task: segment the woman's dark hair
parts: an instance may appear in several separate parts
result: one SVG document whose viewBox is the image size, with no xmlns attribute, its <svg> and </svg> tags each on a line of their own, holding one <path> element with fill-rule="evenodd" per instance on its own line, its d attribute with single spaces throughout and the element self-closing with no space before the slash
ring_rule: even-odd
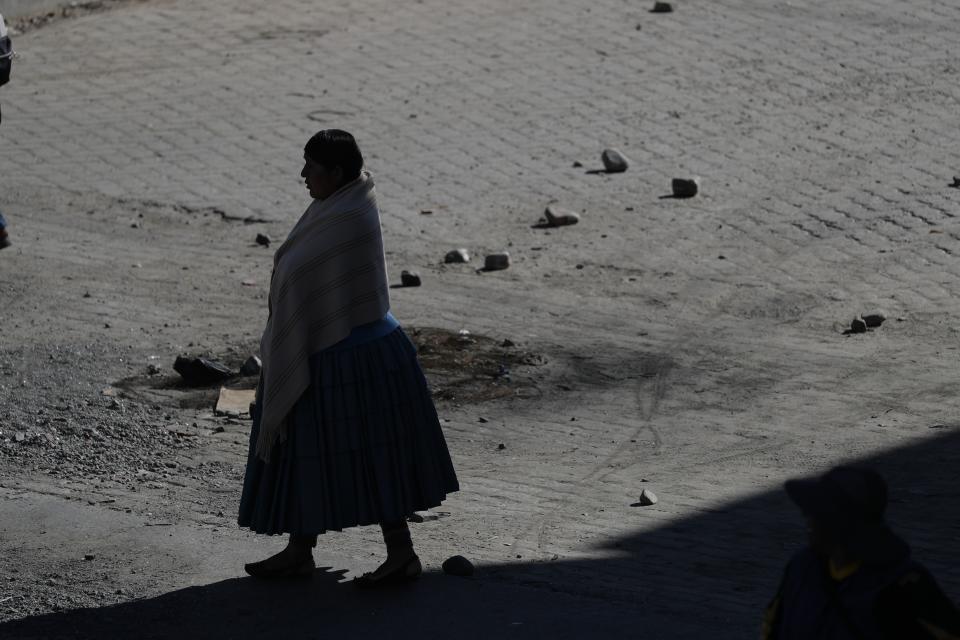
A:
<svg viewBox="0 0 960 640">
<path fill-rule="evenodd" d="M 318 132 L 310 138 L 305 147 L 305 154 L 312 160 L 328 169 L 332 169 L 337 166 L 341 167 L 345 181 L 351 181 L 359 177 L 363 164 L 363 158 L 355 139 L 351 134 L 345 131 L 336 129 L 327 129 Z"/>
</svg>

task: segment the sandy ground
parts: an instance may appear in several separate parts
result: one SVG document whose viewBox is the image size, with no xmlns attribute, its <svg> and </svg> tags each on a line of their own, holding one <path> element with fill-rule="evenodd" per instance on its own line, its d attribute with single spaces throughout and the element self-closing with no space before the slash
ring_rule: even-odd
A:
<svg viewBox="0 0 960 640">
<path fill-rule="evenodd" d="M 801 520 L 779 491 L 783 480 L 851 460 L 876 464 L 892 482 L 890 518 L 955 599 L 960 593 L 958 501 L 957 311 L 960 191 L 949 186 L 960 167 L 952 119 L 960 61 L 947 2 L 896 3 L 849 0 L 806 7 L 750 1 L 689 2 L 667 16 L 617 2 L 495 2 L 342 3 L 321 9 L 293 0 L 262 9 L 240 1 L 146 2 L 40 25 L 16 41 L 24 57 L 2 95 L 0 199 L 15 244 L 0 259 L 0 637 L 316 637 L 336 632 L 469 637 L 752 637 L 786 559 L 803 542 Z M 184 389 L 171 367 L 178 354 L 207 355 L 237 367 L 257 347 L 273 250 L 307 204 L 297 173 L 304 139 L 323 125 L 355 130 L 378 182 L 391 280 L 403 269 L 419 269 L 424 286 L 392 289 L 393 312 L 420 344 L 462 486 L 430 521 L 410 526 L 429 573 L 410 590 L 359 595 L 344 580 L 379 563 L 378 531 L 368 528 L 324 536 L 317 551 L 318 575 L 298 585 L 267 586 L 243 577 L 242 563 L 268 555 L 281 543 L 237 530 L 235 518 L 249 430 L 248 420 L 214 415 L 215 389 Z M 582 213 L 579 225 L 552 230 L 534 226 L 550 201 Z M 619 146 L 634 162 L 625 174 L 592 173 L 605 146 Z M 480 570 L 471 580 L 442 575 L 440 563 L 455 552 L 473 558 Z M 690 201 L 668 198 L 671 177 L 701 174 L 703 193 Z M 852 316 L 880 307 L 889 319 L 869 334 L 844 335 Z M 504 250 L 514 258 L 508 271 L 477 273 L 483 253 Z M 443 254 L 462 245 L 475 256 L 469 265 L 442 265 Z M 645 487 L 660 496 L 654 507 L 632 507 Z M 275 238 L 270 249 L 254 243 L 257 232 Z"/>
</svg>

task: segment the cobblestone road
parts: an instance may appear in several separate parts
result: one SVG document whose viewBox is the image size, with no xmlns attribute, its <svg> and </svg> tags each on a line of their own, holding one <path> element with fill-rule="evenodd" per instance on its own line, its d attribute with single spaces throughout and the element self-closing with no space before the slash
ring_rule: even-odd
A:
<svg viewBox="0 0 960 640">
<path fill-rule="evenodd" d="M 3 95 L 4 125 L 0 132 L 0 199 L 18 245 L 0 257 L 0 293 L 28 305 L 47 284 L 43 264 L 75 264 L 77 278 L 98 298 L 116 284 L 102 272 L 139 259 L 144 275 L 168 287 L 152 298 L 87 307 L 73 303 L 44 322 L 66 339 L 79 339 L 85 324 L 162 322 L 177 319 L 179 261 L 266 278 L 270 259 L 247 248 L 249 226 L 232 242 L 195 226 L 205 216 L 237 218 L 281 237 L 305 206 L 299 173 L 303 141 L 316 129 L 335 126 L 355 132 L 379 185 L 391 269 L 419 268 L 426 286 L 392 294 L 400 320 L 521 340 L 540 347 L 562 370 L 562 386 L 533 387 L 522 402 L 446 407 L 448 435 L 465 490 L 449 503 L 457 538 L 500 582 L 622 605 L 621 631 L 646 619 L 649 637 L 680 637 L 679 621 L 726 638 L 751 634 L 783 564 L 802 534 L 795 515 L 776 492 L 783 479 L 848 459 L 874 459 L 896 484 L 892 516 L 955 599 L 960 593 L 958 499 L 950 470 L 960 461 L 956 394 L 960 225 L 960 190 L 948 186 L 959 172 L 960 10 L 949 0 L 841 0 L 800 3 L 738 0 L 680 1 L 674 14 L 651 14 L 647 3 L 618 0 L 270 2 L 163 0 L 53 24 L 16 40 L 23 57 Z M 149 239 L 115 220 L 94 222 L 66 204 L 100 198 L 164 208 Z M 483 275 L 438 264 L 456 246 L 513 253 L 510 271 Z M 255 336 L 264 321 L 262 309 L 238 321 L 229 314 L 180 319 L 182 331 L 230 331 L 235 338 Z M 548 202 L 584 212 L 580 225 L 550 232 L 531 228 Z M 859 337 L 839 334 L 854 314 L 879 306 L 891 317 L 879 330 Z M 626 174 L 591 174 L 605 146 L 619 147 L 633 162 Z M 702 196 L 689 200 L 666 199 L 672 176 L 702 176 Z M 215 310 L 240 295 L 263 300 L 235 283 L 201 290 Z M 644 485 L 662 497 L 656 508 L 630 509 Z M 427 555 L 442 556 L 441 542 L 425 542 Z"/>
</svg>

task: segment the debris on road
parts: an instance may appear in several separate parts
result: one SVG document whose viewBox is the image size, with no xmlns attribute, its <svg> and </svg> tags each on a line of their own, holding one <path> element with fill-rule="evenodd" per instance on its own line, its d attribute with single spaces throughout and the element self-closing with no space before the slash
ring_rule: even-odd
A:
<svg viewBox="0 0 960 640">
<path fill-rule="evenodd" d="M 221 387 L 215 409 L 215 414 L 222 416 L 234 416 L 238 417 L 249 414 L 250 404 L 255 401 L 256 390 L 252 389 L 230 389 Z"/>
<path fill-rule="evenodd" d="M 602 152 L 601 157 L 605 171 L 609 173 L 617 173 L 626 171 L 629 166 L 629 161 L 618 149 L 606 149 Z"/>
<path fill-rule="evenodd" d="M 467 263 L 470 259 L 470 255 L 466 248 L 459 248 L 449 251 L 445 256 L 444 263 L 448 264 L 455 263 Z"/>
<path fill-rule="evenodd" d="M 421 286 L 421 279 L 418 272 L 414 271 L 403 270 L 401 274 L 401 283 L 403 287 L 417 287 Z"/>
<path fill-rule="evenodd" d="M 472 576 L 475 570 L 473 563 L 461 555 L 456 555 L 449 558 L 443 562 L 442 567 L 443 571 L 449 575 L 464 577 Z"/>
<path fill-rule="evenodd" d="M 643 489 L 640 496 L 638 501 L 630 506 L 650 506 L 655 504 L 659 501 L 657 497 L 652 491 L 647 489 Z"/>
<path fill-rule="evenodd" d="M 508 252 L 499 252 L 501 253 L 488 254 L 485 258 L 484 270 L 489 271 L 504 270 L 510 267 L 510 256 Z"/>
<path fill-rule="evenodd" d="M 261 233 L 257 233 L 255 240 L 256 244 L 266 247 L 269 247 L 272 241 L 271 236 Z"/>
<path fill-rule="evenodd" d="M 182 377 L 187 386 L 206 386 L 233 377 L 235 373 L 223 364 L 212 360 L 200 357 L 192 358 L 184 356 L 178 356 L 174 364 L 174 368 Z"/>
<path fill-rule="evenodd" d="M 575 212 L 551 206 L 547 206 L 544 213 L 547 226 L 554 227 L 565 226 L 577 224 L 580 220 L 580 216 Z"/>
<path fill-rule="evenodd" d="M 259 374 L 262 368 L 262 360 L 256 355 L 250 355 L 248 358 L 240 368 L 240 375 L 245 376 L 254 376 Z"/>
<path fill-rule="evenodd" d="M 875 328 L 881 326 L 886 319 L 886 315 L 881 311 L 870 311 L 872 312 L 866 313 L 861 316 L 867 328 Z"/>
<path fill-rule="evenodd" d="M 855 334 L 864 333 L 867 331 L 867 326 L 865 322 L 862 318 L 858 317 L 852 320 L 850 328 L 848 331 Z"/>
<path fill-rule="evenodd" d="M 694 177 L 690 179 L 682 178 L 673 178 L 671 184 L 673 196 L 676 198 L 690 198 L 696 196 L 699 191 L 699 178 Z"/>
<path fill-rule="evenodd" d="M 416 512 L 407 517 L 407 521 L 411 523 L 420 524 L 429 521 L 439 520 L 440 516 L 439 515 L 429 511 L 425 511 L 423 512 Z"/>
</svg>

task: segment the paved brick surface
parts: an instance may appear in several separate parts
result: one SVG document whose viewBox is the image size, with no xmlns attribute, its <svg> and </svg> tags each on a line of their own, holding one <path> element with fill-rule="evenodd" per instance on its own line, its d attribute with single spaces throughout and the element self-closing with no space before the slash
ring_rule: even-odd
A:
<svg viewBox="0 0 960 640">
<path fill-rule="evenodd" d="M 14 83 L 4 89 L 0 191 L 20 247 L 0 264 L 0 293 L 28 302 L 45 284 L 38 259 L 76 264 L 77 280 L 105 302 L 96 309 L 74 305 L 45 323 L 68 338 L 88 322 L 173 322 L 249 340 L 262 326 L 263 310 L 237 321 L 230 311 L 178 319 L 177 299 L 193 294 L 227 310 L 232 298 L 261 303 L 263 291 L 211 285 L 189 292 L 176 280 L 181 262 L 266 281 L 269 258 L 246 247 L 249 228 L 216 226 L 220 217 L 259 219 L 257 226 L 281 237 L 305 206 L 299 173 L 303 141 L 316 129 L 335 126 L 356 132 L 379 186 L 391 268 L 420 267 L 426 286 L 394 293 L 394 309 L 405 323 L 438 325 L 526 341 L 548 353 L 566 388 L 533 385 L 517 400 L 481 408 L 445 405 L 448 435 L 465 490 L 449 503 L 459 542 L 503 581 L 624 603 L 623 630 L 654 612 L 731 638 L 749 635 L 801 531 L 776 489 L 784 478 L 848 459 L 871 458 L 899 483 L 892 514 L 953 597 L 960 595 L 960 570 L 951 551 L 959 538 L 956 488 L 948 480 L 958 456 L 955 396 L 960 190 L 947 187 L 960 168 L 960 130 L 953 126 L 958 94 L 958 9 L 947 0 L 792 3 L 740 0 L 678 2 L 673 14 L 650 14 L 646 4 L 619 0 L 348 2 L 277 1 L 265 9 L 245 1 L 170 1 L 144 4 L 53 25 L 17 40 L 23 56 Z M 511 250 L 516 264 L 507 272 L 483 275 L 438 264 L 448 249 Z M 150 280 L 160 287 L 148 298 L 111 300 L 104 270 L 136 262 Z M 530 228 L 551 200 L 585 213 L 579 226 L 548 232 Z M 144 211 L 149 237 L 93 212 L 106 199 Z M 867 337 L 839 335 L 855 312 L 886 308 L 889 321 Z M 591 174 L 605 146 L 618 146 L 633 162 L 624 175 Z M 672 176 L 701 175 L 704 193 L 694 200 L 665 199 Z M 647 510 L 629 508 L 644 485 L 654 488 L 662 502 Z M 131 336 L 131 344 L 177 344 L 177 336 Z M 426 555 L 442 556 L 442 543 L 425 541 Z M 649 637 L 672 637 L 666 627 L 650 626 Z"/>
</svg>

